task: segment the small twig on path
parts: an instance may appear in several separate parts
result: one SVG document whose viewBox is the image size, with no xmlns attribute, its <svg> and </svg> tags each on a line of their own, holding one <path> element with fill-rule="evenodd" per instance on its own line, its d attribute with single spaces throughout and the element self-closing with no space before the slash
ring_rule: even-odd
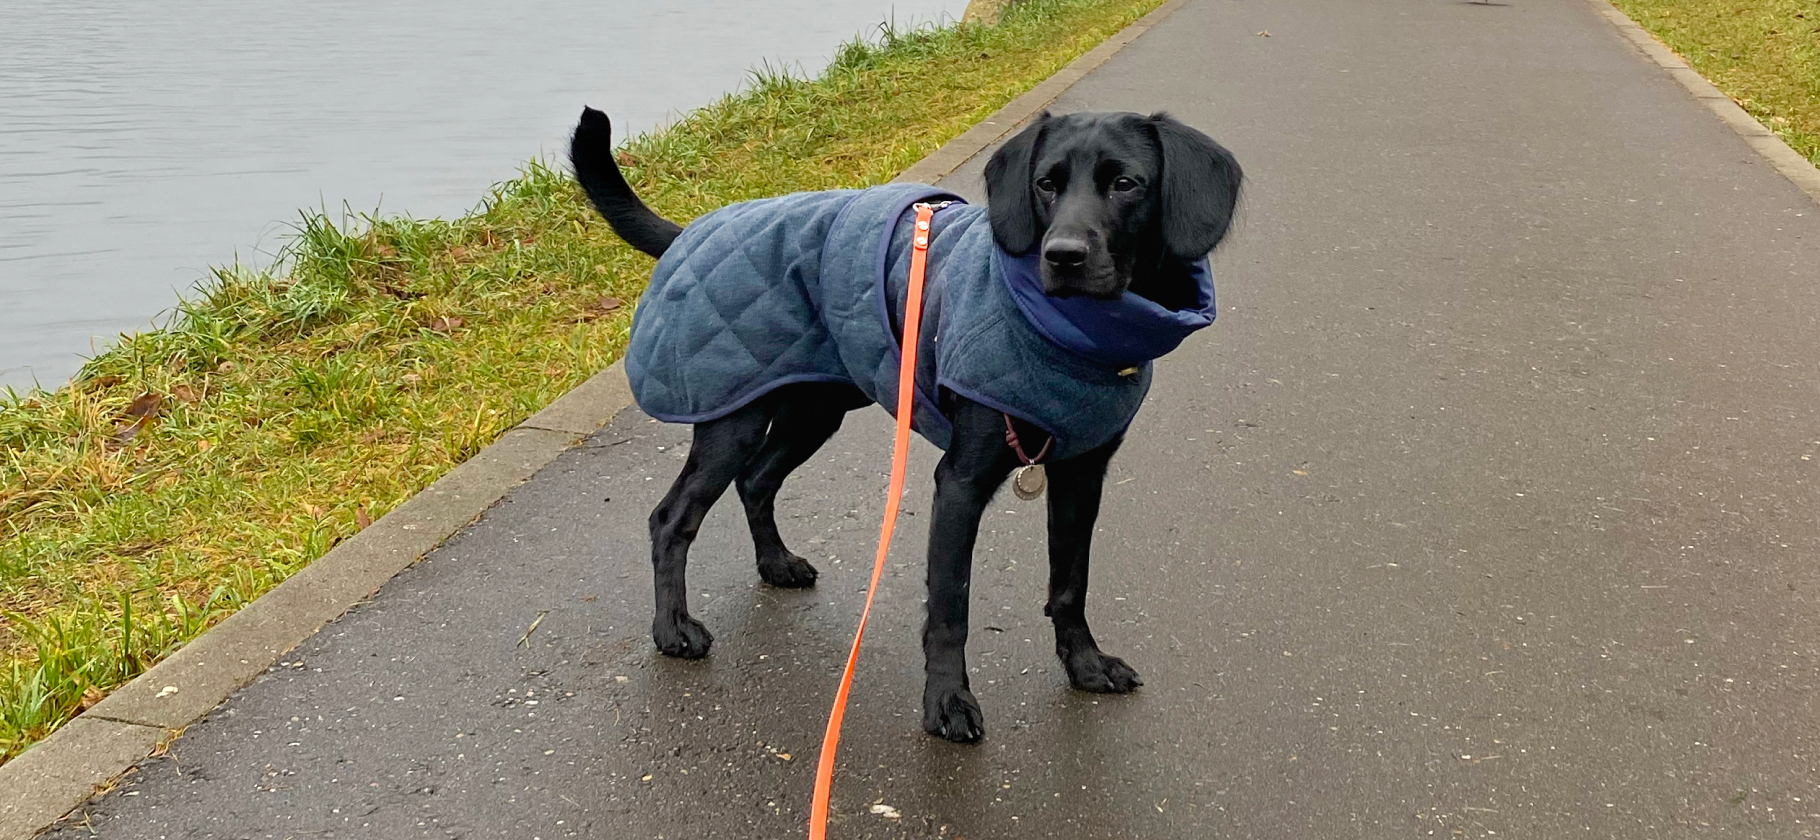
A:
<svg viewBox="0 0 1820 840">
<path fill-rule="evenodd" d="M 517 643 L 518 647 L 528 647 L 528 640 L 548 614 L 548 610 L 540 611 L 527 630 Z"/>
</svg>

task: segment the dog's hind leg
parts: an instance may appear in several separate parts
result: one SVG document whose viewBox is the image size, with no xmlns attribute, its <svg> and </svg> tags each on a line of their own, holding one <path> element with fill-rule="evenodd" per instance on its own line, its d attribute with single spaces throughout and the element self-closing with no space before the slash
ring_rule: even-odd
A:
<svg viewBox="0 0 1820 840">
<path fill-rule="evenodd" d="M 1122 439 L 1116 439 L 1092 451 L 1048 466 L 1048 531 L 1050 566 L 1049 598 L 1044 612 L 1053 620 L 1057 653 L 1075 689 L 1116 694 L 1130 691 L 1143 683 L 1136 672 L 1121 659 L 1102 654 L 1084 616 L 1088 585 L 1090 542 L 1099 510 L 1106 468 Z"/>
<path fill-rule="evenodd" d="M 698 658 L 705 655 L 714 640 L 705 627 L 688 613 L 685 571 L 689 549 L 709 509 L 758 451 L 777 404 L 775 400 L 761 398 L 722 418 L 694 425 L 692 446 L 684 466 L 667 494 L 650 516 L 656 602 L 652 636 L 660 651 L 673 657 Z"/>
<path fill-rule="evenodd" d="M 786 548 L 776 525 L 774 509 L 775 499 L 784 481 L 792 471 L 807 461 L 840 427 L 846 412 L 872 402 L 855 386 L 837 383 L 805 383 L 779 388 L 776 393 L 780 401 L 763 444 L 738 477 L 736 487 L 745 509 L 755 546 L 759 576 L 770 585 L 787 588 L 800 588 L 813 586 L 819 573 L 812 565 Z"/>
</svg>

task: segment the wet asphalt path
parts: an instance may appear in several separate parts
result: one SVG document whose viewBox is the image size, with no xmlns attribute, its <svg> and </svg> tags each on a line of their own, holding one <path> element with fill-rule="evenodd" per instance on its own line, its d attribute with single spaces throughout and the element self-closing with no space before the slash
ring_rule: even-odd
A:
<svg viewBox="0 0 1820 840">
<path fill-rule="evenodd" d="M 1089 614 L 1104 646 L 1137 666 L 1148 685 L 1122 699 L 1071 693 L 1053 659 L 1045 619 L 1041 507 L 1007 498 L 994 505 L 980 538 L 970 658 L 989 733 L 980 747 L 954 747 L 919 732 L 921 553 L 933 449 L 916 451 L 907 525 L 884 585 L 842 745 L 833 836 L 845 838 L 1811 837 L 1820 831 L 1820 563 L 1820 340 L 1820 210 L 1576 0 L 1486 5 L 1438 0 L 1250 2 L 1196 0 L 1064 95 L 1057 110 L 1167 108 L 1230 145 L 1251 175 L 1242 224 L 1218 258 L 1222 318 L 1168 359 L 1108 483 Z M 759 587 L 741 517 L 728 499 L 704 528 L 690 573 L 695 610 L 719 639 L 705 662 L 666 661 L 651 649 L 644 517 L 680 464 L 687 433 L 629 411 L 239 695 L 56 837 L 745 838 L 801 836 L 822 720 L 861 597 L 884 488 L 889 432 L 884 412 L 864 411 L 784 490 L 784 535 L 824 573 L 814 592 Z M 979 160 L 955 180 L 976 189 Z"/>
</svg>

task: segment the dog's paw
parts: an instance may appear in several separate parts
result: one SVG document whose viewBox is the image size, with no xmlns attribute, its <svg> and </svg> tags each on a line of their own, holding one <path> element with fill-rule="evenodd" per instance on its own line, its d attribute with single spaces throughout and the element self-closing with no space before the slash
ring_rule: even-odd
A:
<svg viewBox="0 0 1820 840">
<path fill-rule="evenodd" d="M 977 701 L 966 688 L 948 689 L 929 688 L 925 691 L 923 728 L 930 734 L 958 743 L 976 743 L 983 737 L 983 717 Z"/>
<path fill-rule="evenodd" d="M 1075 689 L 1098 693 L 1127 693 L 1144 684 L 1137 672 L 1121 659 L 1106 655 L 1094 648 L 1083 648 L 1063 657 L 1063 662 L 1071 683 Z"/>
<path fill-rule="evenodd" d="M 654 622 L 652 634 L 658 649 L 665 655 L 688 659 L 697 659 L 706 655 L 713 642 L 712 634 L 698 621 L 684 614 L 667 621 L 661 618 Z"/>
<path fill-rule="evenodd" d="M 786 553 L 780 557 L 761 559 L 758 564 L 759 575 L 766 584 L 781 588 L 806 588 L 814 586 L 818 577 L 818 570 L 805 560 L 792 554 Z"/>
</svg>

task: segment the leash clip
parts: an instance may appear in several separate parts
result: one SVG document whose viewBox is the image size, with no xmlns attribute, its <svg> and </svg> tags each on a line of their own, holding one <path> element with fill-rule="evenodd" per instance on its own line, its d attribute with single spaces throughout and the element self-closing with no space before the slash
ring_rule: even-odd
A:
<svg viewBox="0 0 1820 840">
<path fill-rule="evenodd" d="M 955 203 L 953 200 L 936 203 L 919 202 L 911 206 L 917 211 L 915 223 L 914 248 L 919 251 L 927 251 L 931 230 L 931 222 L 934 213 Z"/>
</svg>

